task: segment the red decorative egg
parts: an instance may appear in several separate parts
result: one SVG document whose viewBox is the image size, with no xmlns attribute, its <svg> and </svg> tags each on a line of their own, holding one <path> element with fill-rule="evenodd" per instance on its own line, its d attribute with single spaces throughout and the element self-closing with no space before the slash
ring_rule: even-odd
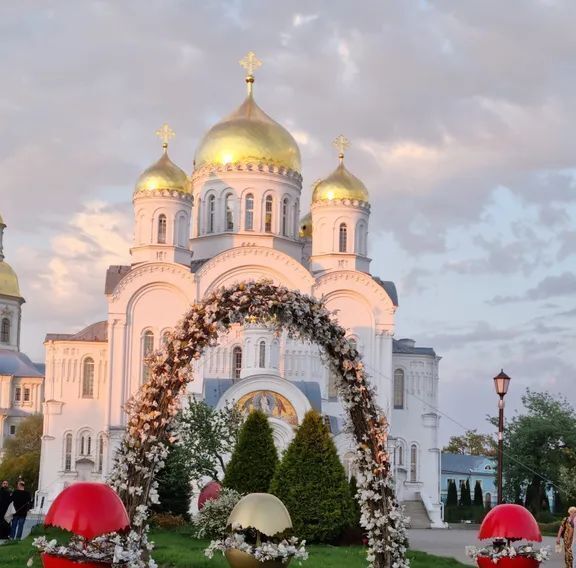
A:
<svg viewBox="0 0 576 568">
<path fill-rule="evenodd" d="M 220 484 L 215 481 L 210 481 L 201 491 L 198 500 L 198 509 L 202 510 L 206 502 L 210 500 L 214 500 L 218 498 L 220 494 L 221 490 Z"/>
<path fill-rule="evenodd" d="M 541 542 L 542 538 L 540 530 L 537 522 L 533 515 L 523 506 L 514 504 L 502 504 L 495 507 L 487 514 L 482 523 L 478 535 L 479 540 L 492 539 L 500 537 L 510 540 L 525 540 L 533 542 Z"/>
<path fill-rule="evenodd" d="M 130 521 L 125 507 L 118 495 L 110 486 L 100 483 L 79 482 L 69 486 L 60 493 L 54 501 L 49 509 L 44 522 L 45 526 L 55 526 L 72 532 L 89 540 L 106 533 L 127 531 L 130 527 Z"/>
</svg>

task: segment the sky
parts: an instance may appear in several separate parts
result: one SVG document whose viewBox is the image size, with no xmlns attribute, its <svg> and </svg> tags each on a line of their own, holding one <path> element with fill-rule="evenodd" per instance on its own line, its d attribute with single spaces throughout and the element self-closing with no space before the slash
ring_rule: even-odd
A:
<svg viewBox="0 0 576 568">
<path fill-rule="evenodd" d="M 153 132 L 165 121 L 177 132 L 170 149 L 173 160 L 190 172 L 196 146 L 206 129 L 241 103 L 245 90 L 239 59 L 253 49 L 265 65 L 257 71 L 256 98 L 261 107 L 290 130 L 299 143 L 303 159 L 303 204 L 309 203 L 312 183 L 335 168 L 334 138 L 342 132 L 351 140 L 346 166 L 368 186 L 372 206 L 369 249 L 372 273 L 396 282 L 399 292 L 396 337 L 413 337 L 419 346 L 432 346 L 440 356 L 440 403 L 442 440 L 467 428 L 491 431 L 485 416 L 496 413 L 497 399 L 491 379 L 503 368 L 512 377 L 506 412 L 518 410 L 526 388 L 563 395 L 576 403 L 576 98 L 576 3 L 569 0 L 471 0 L 467 2 L 412 0 L 241 1 L 110 0 L 76 2 L 24 0 L 0 4 L 0 211 L 8 227 L 5 232 L 5 259 L 17 270 L 24 297 L 22 349 L 35 360 L 43 360 L 43 338 L 47 332 L 74 332 L 107 316 L 103 289 L 106 266 L 129 262 L 128 249 L 132 232 L 131 192 L 138 175 L 159 157 L 160 149 Z"/>
</svg>

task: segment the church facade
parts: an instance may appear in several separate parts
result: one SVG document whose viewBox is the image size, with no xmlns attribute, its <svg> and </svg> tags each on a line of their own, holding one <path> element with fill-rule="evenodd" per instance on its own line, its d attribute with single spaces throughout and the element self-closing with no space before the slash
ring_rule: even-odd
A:
<svg viewBox="0 0 576 568">
<path fill-rule="evenodd" d="M 162 157 L 138 178 L 133 196 L 135 226 L 130 265 L 109 267 L 104 287 L 108 305 L 107 318 L 75 334 L 49 334 L 46 339 L 46 395 L 40 483 L 36 504 L 37 511 L 44 511 L 64 486 L 79 480 L 105 480 L 126 424 L 125 404 L 149 376 L 145 358 L 160 346 L 189 306 L 216 289 L 243 281 L 265 279 L 323 300 L 358 347 L 377 392 L 378 402 L 391 422 L 390 448 L 400 501 L 418 503 L 425 508 L 431 526 L 441 526 L 437 401 L 439 359 L 432 349 L 416 347 L 412 340 L 394 340 L 394 318 L 399 302 L 394 284 L 370 274 L 368 257 L 369 193 L 363 182 L 350 172 L 344 162 L 345 139 L 338 138 L 339 157 L 334 172 L 315 184 L 309 213 L 300 219 L 302 184 L 299 146 L 289 132 L 267 115 L 254 101 L 252 66 L 248 66 L 248 95 L 237 110 L 207 131 L 196 152 L 191 177 L 170 160 L 167 149 L 171 131 L 166 125 L 158 132 L 164 140 Z M 354 443 L 343 430 L 343 408 L 337 397 L 334 379 L 328 372 L 317 347 L 275 334 L 263 325 L 249 324 L 235 327 L 193 365 L 195 379 L 188 389 L 217 408 L 232 402 L 247 412 L 257 407 L 268 415 L 279 451 L 286 448 L 307 411 L 313 408 L 325 415 L 344 465 L 353 474 Z"/>
</svg>

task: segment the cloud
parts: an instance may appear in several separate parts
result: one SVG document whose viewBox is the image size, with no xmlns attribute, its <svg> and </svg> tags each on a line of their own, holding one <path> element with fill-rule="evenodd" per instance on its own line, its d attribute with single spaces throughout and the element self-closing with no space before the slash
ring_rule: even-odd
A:
<svg viewBox="0 0 576 568">
<path fill-rule="evenodd" d="M 536 287 L 527 290 L 523 295 L 507 296 L 496 296 L 487 302 L 490 304 L 499 305 L 514 302 L 542 300 L 546 300 L 553 297 L 566 296 L 572 296 L 576 295 L 576 274 L 569 272 L 565 272 L 557 276 L 549 276 L 540 281 Z"/>
</svg>

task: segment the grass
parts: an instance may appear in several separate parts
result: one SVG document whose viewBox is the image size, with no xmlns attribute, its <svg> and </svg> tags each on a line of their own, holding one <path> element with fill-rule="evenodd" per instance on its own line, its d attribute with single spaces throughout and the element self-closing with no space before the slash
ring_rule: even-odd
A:
<svg viewBox="0 0 576 568">
<path fill-rule="evenodd" d="M 153 556 L 161 568 L 227 568 L 227 564 L 223 557 L 216 555 L 211 561 L 204 556 L 203 551 L 208 542 L 192 539 L 185 528 L 171 531 L 157 530 L 151 532 L 151 539 L 157 544 Z M 309 560 L 301 565 L 305 568 L 366 568 L 365 552 L 363 548 L 358 546 L 340 547 L 313 545 L 308 547 L 310 555 Z M 21 542 L 9 543 L 0 547 L 0 568 L 25 568 L 28 560 L 34 553 L 31 545 L 32 536 Z M 457 568 L 465 566 L 454 559 L 432 556 L 423 552 L 409 551 L 409 556 L 412 568 Z M 35 568 L 39 568 L 41 564 L 40 559 L 35 555 L 34 564 Z M 296 562 L 290 566 L 299 566 Z"/>
</svg>

